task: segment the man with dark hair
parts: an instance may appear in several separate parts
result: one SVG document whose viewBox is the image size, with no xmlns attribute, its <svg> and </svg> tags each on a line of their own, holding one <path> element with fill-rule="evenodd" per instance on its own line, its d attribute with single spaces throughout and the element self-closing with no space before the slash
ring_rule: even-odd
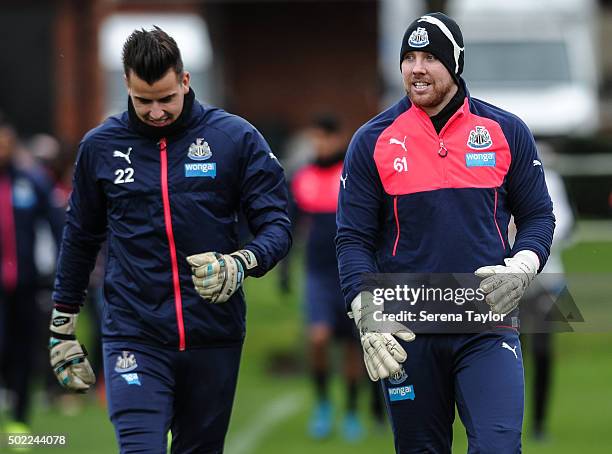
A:
<svg viewBox="0 0 612 454">
<path fill-rule="evenodd" d="M 345 160 L 338 206 L 336 246 L 345 301 L 360 330 L 366 367 L 372 380 L 382 380 L 398 453 L 429 452 L 450 453 L 455 404 L 467 431 L 470 453 L 520 453 L 524 394 L 522 357 L 515 318 L 517 305 L 527 286 L 547 261 L 555 225 L 551 202 L 533 137 L 524 123 L 514 115 L 470 96 L 461 75 L 464 62 L 464 43 L 458 23 L 440 12 L 421 16 L 408 27 L 401 45 L 400 68 L 407 96 L 360 128 L 354 135 Z M 413 333 L 408 325 L 376 326 L 366 322 L 372 315 L 368 285 L 363 276 L 369 273 L 473 273 L 482 278 L 479 289 L 493 314 L 506 314 L 509 323 L 497 324 L 480 333 Z M 512 249 L 508 243 L 508 225 L 511 213 L 515 218 L 518 232 Z"/>
<path fill-rule="evenodd" d="M 123 57 L 128 98 L 128 111 L 110 118 L 84 136 L 79 148 L 53 297 L 55 302 L 51 325 L 50 354 L 52 366 L 62 386 L 79 393 L 87 390 L 95 381 L 84 350 L 75 336 L 75 324 L 100 243 L 106 239 L 108 246 L 104 290 L 103 350 L 109 413 L 122 452 L 165 452 L 167 430 L 172 431 L 172 452 L 222 453 L 236 384 L 240 356 L 245 332 L 245 302 L 242 284 L 246 276 L 261 277 L 287 253 L 291 242 L 284 171 L 257 130 L 245 120 L 213 107 L 200 104 L 189 86 L 190 76 L 183 68 L 179 49 L 173 39 L 157 27 L 153 31 L 137 30 L 125 42 Z M 239 210 L 244 213 L 254 237 L 245 245 L 239 244 L 237 219 Z"/>
<path fill-rule="evenodd" d="M 124 44 L 122 56 L 124 72 L 127 78 L 132 71 L 150 85 L 162 78 L 170 67 L 179 78 L 183 73 L 183 64 L 179 48 L 174 40 L 158 27 L 155 25 L 151 31 L 142 30 L 138 30 L 131 34 Z"/>
</svg>

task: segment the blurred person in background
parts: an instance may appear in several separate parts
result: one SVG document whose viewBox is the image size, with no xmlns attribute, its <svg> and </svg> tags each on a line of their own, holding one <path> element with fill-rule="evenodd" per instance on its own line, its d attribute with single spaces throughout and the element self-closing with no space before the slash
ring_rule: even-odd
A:
<svg viewBox="0 0 612 454">
<path fill-rule="evenodd" d="M 104 288 L 103 352 L 108 411 L 121 452 L 165 452 L 170 430 L 172 452 L 222 453 L 231 412 L 245 332 L 245 298 L 242 286 L 245 277 L 261 277 L 286 254 L 291 244 L 291 228 L 287 211 L 287 190 L 282 168 L 258 130 L 241 118 L 197 101 L 175 40 L 158 27 L 133 31 L 123 46 L 124 78 L 128 94 L 128 110 L 110 118 L 84 136 L 79 148 L 53 295 L 54 307 L 50 327 L 50 361 L 59 382 L 68 390 L 85 393 L 96 381 L 85 350 L 76 338 L 76 322 L 101 242 L 108 240 Z M 238 240 L 238 211 L 243 210 L 254 238 L 243 246 Z"/>
<path fill-rule="evenodd" d="M 549 259 L 538 277 L 536 284 L 529 287 L 521 303 L 521 328 L 524 333 L 520 336 L 525 349 L 532 352 L 533 382 L 532 397 L 533 401 L 532 430 L 534 439 L 541 441 L 547 441 L 547 418 L 554 360 L 553 341 L 552 333 L 546 329 L 548 317 L 555 303 L 559 302 L 566 285 L 561 253 L 569 244 L 575 221 L 573 211 L 562 178 L 556 170 L 557 155 L 550 145 L 542 142 L 537 145 L 542 160 L 542 164 L 546 165 L 545 179 L 552 202 L 556 224 Z M 514 237 L 516 233 L 516 226 L 512 218 L 509 234 Z"/>
<path fill-rule="evenodd" d="M 74 156 L 68 144 L 63 143 L 53 136 L 46 134 L 37 134 L 29 139 L 27 146 L 36 162 L 46 173 L 53 186 L 53 197 L 56 206 L 66 209 L 71 188 L 71 184 Z"/>
<path fill-rule="evenodd" d="M 28 140 L 27 146 L 36 162 L 49 178 L 52 183 L 52 195 L 51 199 L 54 205 L 64 213 L 67 207 L 70 194 L 74 163 L 74 156 L 73 149 L 49 134 L 36 134 Z M 102 374 L 102 363 L 101 325 L 103 308 L 102 289 L 104 266 L 104 255 L 101 251 L 98 256 L 94 270 L 91 275 L 87 292 L 87 302 L 85 309 L 90 321 L 88 329 L 91 345 L 89 358 L 93 369 L 96 375 Z M 42 277 L 37 299 L 39 307 L 44 313 L 44 324 L 48 325 L 48 315 L 51 311 L 53 306 L 52 298 L 53 284 L 56 268 L 56 254 L 49 260 L 49 239 L 48 230 L 41 226 L 39 230 L 39 236 L 44 244 L 37 246 L 37 263 L 40 269 L 45 271 Z M 76 396 L 71 394 L 63 393 L 61 388 L 57 386 L 57 379 L 48 366 L 48 350 L 44 352 L 44 367 L 46 382 L 46 396 L 48 400 L 57 404 L 64 415 L 76 415 L 80 410 L 84 401 Z M 104 403 L 104 381 L 100 380 L 96 387 L 100 401 Z"/>
<path fill-rule="evenodd" d="M 431 452 L 451 453 L 455 405 L 467 432 L 469 453 L 520 453 L 524 405 L 524 375 L 518 330 L 513 322 L 518 316 L 517 306 L 526 288 L 548 260 L 554 227 L 552 207 L 533 136 L 524 123 L 514 115 L 470 96 L 462 76 L 465 49 L 459 24 L 442 13 L 430 13 L 411 22 L 403 37 L 400 55 L 400 70 L 407 96 L 358 129 L 350 143 L 343 169 L 337 216 L 338 230 L 336 241 L 341 283 L 347 307 L 360 331 L 366 367 L 372 381 L 381 380 L 392 425 L 397 453 Z M 373 308 L 364 275 L 374 273 L 475 273 L 490 314 L 504 314 L 507 323 L 491 325 L 489 330 L 473 334 L 446 334 L 441 331 L 415 334 L 399 323 L 393 326 L 372 325 Z M 513 249 L 508 245 L 508 223 L 513 213 L 517 224 L 517 236 Z"/>
<path fill-rule="evenodd" d="M 32 136 L 24 143 L 29 151 L 28 162 L 28 167 L 38 169 L 49 179 L 52 190 L 50 199 L 55 207 L 64 214 L 70 190 L 70 172 L 65 172 L 61 169 L 68 165 L 72 167 L 73 157 L 70 161 L 68 147 L 63 147 L 59 140 L 53 136 L 45 133 L 40 133 Z M 38 330 L 46 335 L 46 328 L 48 324 L 48 317 L 53 305 L 51 297 L 57 262 L 57 246 L 50 233 L 47 225 L 38 223 L 36 227 L 37 239 L 35 251 L 35 262 L 39 273 L 39 280 L 36 295 L 37 309 L 36 318 Z M 57 384 L 55 377 L 48 367 L 48 350 L 41 344 L 40 349 L 36 348 L 35 363 L 35 375 L 45 377 L 43 404 L 47 405 L 53 403 L 60 397 L 65 395 Z"/>
<path fill-rule="evenodd" d="M 36 297 L 39 275 L 35 260 L 38 221 L 47 222 L 55 240 L 51 253 L 56 257 L 63 224 L 63 210 L 55 205 L 51 183 L 38 168 L 30 166 L 26 168 L 16 163 L 16 152 L 19 146 L 18 136 L 13 126 L 0 114 L 0 371 L 3 384 L 9 392 L 11 404 L 10 420 L 4 426 L 2 431 L 8 433 L 27 433 L 29 429 L 30 384 L 33 372 L 34 344 L 37 339 L 37 334 L 32 328 L 36 326 Z"/>
<path fill-rule="evenodd" d="M 362 375 L 361 356 L 357 333 L 353 323 L 346 317 L 344 303 L 340 287 L 334 241 L 336 230 L 336 212 L 342 166 L 346 150 L 346 140 L 339 120 L 334 114 L 321 114 L 315 117 L 308 133 L 314 153 L 313 159 L 294 174 L 290 186 L 293 199 L 292 219 L 296 229 L 304 228 L 306 239 L 304 306 L 308 333 L 308 345 L 312 378 L 315 386 L 316 405 L 309 424 L 309 434 L 317 440 L 331 435 L 334 424 L 334 410 L 330 397 L 329 386 L 331 369 L 330 360 L 332 341 L 336 340 L 342 345 L 343 373 L 346 389 L 346 410 L 342 426 L 342 434 L 347 441 L 355 441 L 362 437 L 363 428 L 357 413 L 358 384 Z M 382 405 L 378 398 L 379 418 L 382 413 Z"/>
</svg>

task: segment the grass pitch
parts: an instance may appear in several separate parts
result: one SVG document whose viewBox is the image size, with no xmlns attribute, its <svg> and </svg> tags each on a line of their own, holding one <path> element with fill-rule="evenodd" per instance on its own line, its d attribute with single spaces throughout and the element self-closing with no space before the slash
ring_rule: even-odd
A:
<svg viewBox="0 0 612 454">
<path fill-rule="evenodd" d="M 277 275 L 273 273 L 263 279 L 250 279 L 246 286 L 248 298 L 248 333 L 244 351 L 235 403 L 226 446 L 226 454 L 336 454 L 341 453 L 362 454 L 380 454 L 393 453 L 392 435 L 388 427 L 381 429 L 373 426 L 367 411 L 370 389 L 364 378 L 360 406 L 367 430 L 366 438 L 355 444 L 347 444 L 338 431 L 326 441 L 316 442 L 307 437 L 306 427 L 313 403 L 311 385 L 307 377 L 302 311 L 299 302 L 299 290 L 301 286 L 301 274 L 296 268 L 291 293 L 283 296 L 277 289 Z M 527 390 L 524 438 L 524 453 L 574 453 L 580 450 L 591 454 L 612 452 L 612 327 L 606 332 L 557 334 L 554 340 L 555 358 L 549 422 L 549 439 L 536 444 L 530 431 L 531 409 L 531 358 L 528 351 L 525 355 Z M 68 434 L 68 445 L 60 450 L 65 453 L 84 454 L 104 454 L 116 452 L 113 429 L 102 406 L 91 397 L 79 396 L 83 407 L 75 416 L 66 416 L 56 408 L 44 408 L 37 404 L 33 409 L 33 433 Z M 609 286 L 612 290 L 612 242 L 601 241 L 576 244 L 565 252 L 564 261 L 569 272 L 604 272 L 609 274 Z M 341 383 L 337 379 L 332 383 L 338 427 L 341 420 L 344 398 Z M 467 445 L 463 427 L 457 417 L 454 427 L 454 452 L 465 452 Z M 30 450 L 34 453 L 49 453 L 59 449 L 49 447 Z M 588 297 L 589 287 L 576 290 Z M 612 306 L 608 306 L 608 316 Z"/>
</svg>

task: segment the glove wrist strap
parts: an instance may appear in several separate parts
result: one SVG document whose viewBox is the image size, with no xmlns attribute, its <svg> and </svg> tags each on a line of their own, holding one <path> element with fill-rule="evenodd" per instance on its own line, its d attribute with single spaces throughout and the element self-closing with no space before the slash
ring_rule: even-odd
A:
<svg viewBox="0 0 612 454">
<path fill-rule="evenodd" d="M 50 335 L 54 338 L 61 340 L 76 340 L 76 336 L 73 334 L 62 334 L 51 330 L 50 333 Z"/>
<path fill-rule="evenodd" d="M 62 312 L 56 309 L 53 309 L 50 326 L 51 335 L 59 339 L 71 340 L 75 339 L 76 326 L 78 318 L 78 314 L 68 313 Z"/>
<path fill-rule="evenodd" d="M 243 271 L 245 277 L 251 275 L 253 270 L 258 266 L 258 262 L 256 257 L 254 253 L 246 249 L 242 249 L 237 251 L 230 254 L 230 256 L 237 260 L 242 266 Z"/>
</svg>

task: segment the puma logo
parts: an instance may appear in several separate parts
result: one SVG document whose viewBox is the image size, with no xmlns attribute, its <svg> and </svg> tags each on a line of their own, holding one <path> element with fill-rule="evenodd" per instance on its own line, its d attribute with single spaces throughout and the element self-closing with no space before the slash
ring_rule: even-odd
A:
<svg viewBox="0 0 612 454">
<path fill-rule="evenodd" d="M 133 147 L 129 147 L 126 154 L 120 151 L 116 150 L 113 153 L 113 157 L 119 157 L 124 159 L 131 165 L 130 155 L 132 148 Z"/>
<path fill-rule="evenodd" d="M 508 344 L 506 342 L 502 342 L 502 348 L 504 348 L 510 350 L 514 355 L 517 360 L 518 358 L 518 356 L 516 352 L 517 346 L 516 346 L 513 348 Z"/>
<path fill-rule="evenodd" d="M 404 140 L 400 142 L 399 140 L 395 138 L 391 138 L 389 141 L 389 144 L 395 144 L 401 146 L 406 153 L 407 151 L 407 149 L 405 144 L 407 136 L 404 136 Z"/>
<path fill-rule="evenodd" d="M 346 190 L 346 182 L 348 175 L 344 176 L 341 174 L 340 176 L 340 180 L 342 184 L 344 190 L 345 188 Z"/>
</svg>

